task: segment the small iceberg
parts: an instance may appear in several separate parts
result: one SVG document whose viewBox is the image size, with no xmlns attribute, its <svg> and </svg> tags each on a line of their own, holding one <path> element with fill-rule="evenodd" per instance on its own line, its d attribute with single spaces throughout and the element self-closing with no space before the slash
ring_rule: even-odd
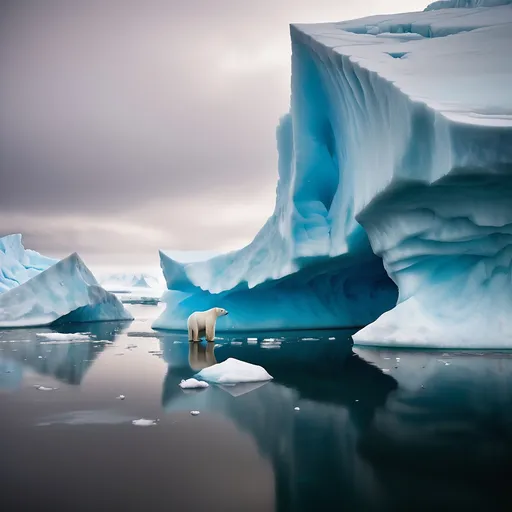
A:
<svg viewBox="0 0 512 512">
<path fill-rule="evenodd" d="M 202 370 L 196 374 L 196 377 L 209 382 L 221 384 L 234 384 L 246 382 L 256 382 L 267 381 L 274 378 L 262 367 L 232 358 L 229 358 L 223 362 L 213 365 Z"/>
<path fill-rule="evenodd" d="M 145 427 L 152 426 L 156 425 L 158 420 L 148 419 L 140 418 L 142 419 L 133 420 L 132 423 L 134 426 L 138 426 Z"/>
<path fill-rule="evenodd" d="M 190 389 L 205 388 L 210 387 L 208 383 L 204 381 L 200 381 L 194 378 L 190 378 L 186 380 L 182 380 L 179 384 L 179 386 L 183 389 Z"/>
<path fill-rule="evenodd" d="M 57 388 L 44 386 L 42 385 L 35 385 L 34 388 L 40 391 L 53 391 L 59 389 Z"/>
</svg>

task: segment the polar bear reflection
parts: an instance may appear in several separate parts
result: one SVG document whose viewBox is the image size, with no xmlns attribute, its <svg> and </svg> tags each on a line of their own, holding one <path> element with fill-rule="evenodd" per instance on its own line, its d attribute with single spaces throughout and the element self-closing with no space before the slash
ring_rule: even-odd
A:
<svg viewBox="0 0 512 512">
<path fill-rule="evenodd" d="M 188 360 L 190 368 L 195 371 L 199 371 L 203 369 L 213 365 L 217 363 L 214 352 L 214 343 L 207 343 L 205 346 L 200 343 L 189 343 L 189 356 Z"/>
</svg>

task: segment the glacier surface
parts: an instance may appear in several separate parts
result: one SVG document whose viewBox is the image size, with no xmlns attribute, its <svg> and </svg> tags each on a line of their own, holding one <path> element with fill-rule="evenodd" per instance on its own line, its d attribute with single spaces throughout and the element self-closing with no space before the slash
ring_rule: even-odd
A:
<svg viewBox="0 0 512 512">
<path fill-rule="evenodd" d="M 512 346 L 512 97 L 510 90 L 512 83 L 512 4 L 496 0 L 457 0 L 433 4 L 422 12 L 375 16 L 346 22 L 291 26 L 292 60 L 291 109 L 278 126 L 279 173 L 275 211 L 250 245 L 240 250 L 202 262 L 182 264 L 161 252 L 161 264 L 169 291 L 163 296 L 168 306 L 153 327 L 182 330 L 191 311 L 217 306 L 231 311 L 225 329 L 238 330 L 367 326 L 354 335 L 355 343 L 419 346 Z"/>
<path fill-rule="evenodd" d="M 78 255 L 74 253 L 14 288 L 0 294 L 0 327 L 23 327 L 53 325 L 68 323 L 113 320 L 133 320 L 132 316 L 124 307 L 116 296 L 103 289 Z"/>
</svg>

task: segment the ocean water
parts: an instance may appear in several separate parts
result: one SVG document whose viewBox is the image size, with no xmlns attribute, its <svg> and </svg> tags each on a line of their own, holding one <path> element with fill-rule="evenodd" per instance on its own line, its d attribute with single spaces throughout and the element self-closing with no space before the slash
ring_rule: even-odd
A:
<svg viewBox="0 0 512 512">
<path fill-rule="evenodd" d="M 132 322 L 87 324 L 60 328 L 59 333 L 81 332 L 91 339 L 67 340 L 47 328 L 0 331 L 0 501 L 2 510 L 220 511 L 283 511 L 512 510 L 512 495 L 509 482 L 512 471 L 512 353 L 360 349 L 351 346 L 350 331 L 321 331 L 238 334 L 230 337 L 220 334 L 214 343 L 189 344 L 186 333 L 152 332 L 150 325 L 162 306 L 128 305 L 137 320 Z M 264 366 L 275 379 L 266 383 L 210 387 L 203 390 L 182 390 L 177 384 L 208 365 L 233 357 Z"/>
</svg>

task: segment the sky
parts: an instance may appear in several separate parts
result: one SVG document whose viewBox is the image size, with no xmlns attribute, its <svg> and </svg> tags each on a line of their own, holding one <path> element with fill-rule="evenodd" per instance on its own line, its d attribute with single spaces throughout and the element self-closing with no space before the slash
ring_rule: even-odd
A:
<svg viewBox="0 0 512 512">
<path fill-rule="evenodd" d="M 226 252 L 248 244 L 273 211 L 277 178 L 277 157 L 275 130 L 280 117 L 288 111 L 290 96 L 290 59 L 289 24 L 348 20 L 374 14 L 422 10 L 429 1 L 407 0 L 146 0 L 0 0 L 0 235 L 21 232 L 26 247 L 59 258 L 77 251 L 87 263 L 111 265 L 158 264 L 158 250 Z"/>
</svg>

